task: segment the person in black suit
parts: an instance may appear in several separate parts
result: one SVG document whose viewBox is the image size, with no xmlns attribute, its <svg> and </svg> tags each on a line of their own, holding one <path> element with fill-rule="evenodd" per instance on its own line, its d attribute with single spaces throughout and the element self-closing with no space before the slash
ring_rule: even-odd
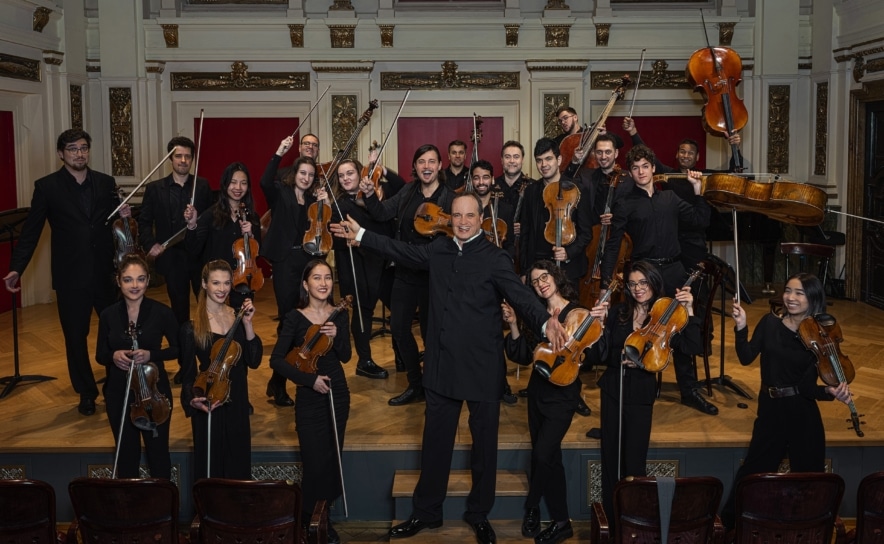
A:
<svg viewBox="0 0 884 544">
<path fill-rule="evenodd" d="M 426 398 L 425 420 L 421 458 L 422 471 L 413 496 L 413 510 L 409 520 L 390 529 L 390 538 L 410 537 L 425 528 L 439 527 L 442 523 L 442 505 L 445 498 L 455 439 L 462 405 L 466 401 L 470 412 L 469 423 L 473 442 L 471 455 L 472 489 L 467 499 L 464 520 L 472 526 L 480 543 L 495 542 L 496 536 L 486 516 L 494 504 L 500 399 L 503 392 L 504 364 L 501 303 L 505 297 L 537 334 L 546 333 L 557 350 L 564 344 L 566 333 L 555 317 L 550 317 L 545 308 L 516 275 L 509 254 L 489 242 L 481 233 L 481 201 L 474 193 L 454 196 L 450 214 L 455 237 L 437 237 L 428 244 L 414 245 L 366 231 L 351 218 L 330 227 L 336 236 L 353 240 L 396 261 L 429 273 L 430 309 L 422 385 Z M 364 180 L 360 187 L 364 191 L 371 186 Z"/>
<path fill-rule="evenodd" d="M 16 284 L 32 258 L 47 218 L 51 228 L 51 260 L 52 286 L 56 292 L 58 313 L 64 336 L 69 375 L 74 389 L 80 396 L 79 412 L 84 415 L 93 415 L 98 391 L 90 362 L 87 344 L 92 309 L 99 313 L 114 301 L 115 292 L 112 281 L 114 248 L 110 225 L 106 219 L 119 203 L 114 177 L 87 168 L 92 137 L 84 131 L 70 128 L 59 135 L 57 142 L 57 154 L 64 164 L 59 170 L 36 181 L 29 214 L 22 228 L 22 234 L 14 250 L 8 274 L 4 278 L 6 289 L 11 292 L 20 291 Z M 120 216 L 129 217 L 131 212 L 127 204 L 120 209 Z"/>
<path fill-rule="evenodd" d="M 175 137 L 168 142 L 167 151 L 175 150 L 170 159 L 173 172 L 166 177 L 149 183 L 146 187 L 138 220 L 140 244 L 155 261 L 157 271 L 164 276 L 171 307 L 180 326 L 190 320 L 190 290 L 196 296 L 200 289 L 198 256 L 187 253 L 186 244 L 162 245 L 187 225 L 184 215 L 185 210 L 194 195 L 193 205 L 199 215 L 212 205 L 212 196 L 207 180 L 200 178 L 196 180 L 190 174 L 195 148 L 193 141 L 185 137 Z M 180 378 L 176 375 L 175 382 L 180 384 Z M 195 182 L 196 188 L 195 197 L 193 189 Z"/>
</svg>

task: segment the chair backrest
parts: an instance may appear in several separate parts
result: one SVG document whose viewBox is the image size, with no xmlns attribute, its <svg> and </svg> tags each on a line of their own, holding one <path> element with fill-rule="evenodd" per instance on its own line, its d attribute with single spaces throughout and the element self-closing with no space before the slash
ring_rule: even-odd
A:
<svg viewBox="0 0 884 544">
<path fill-rule="evenodd" d="M 857 498 L 856 544 L 884 544 L 884 472 L 878 472 L 866 476 L 862 481 L 858 489 Z"/>
<path fill-rule="evenodd" d="M 692 544 L 706 544 L 715 540 L 715 533 L 724 534 L 720 523 L 716 524 L 717 512 L 724 488 L 720 480 L 712 477 L 675 478 L 675 490 L 672 499 L 668 538 L 669 543 Z M 628 542 L 635 544 L 660 542 L 661 535 L 660 503 L 658 497 L 658 483 L 655 477 L 636 477 L 622 480 L 615 486 L 613 500 L 615 533 L 613 542 L 624 544 Z"/>
<path fill-rule="evenodd" d="M 24 479 L 22 480 L 0 480 L 0 542 L 9 543 L 55 542 L 57 538 L 56 523 L 56 500 L 54 490 L 47 482 Z"/>
<path fill-rule="evenodd" d="M 241 542 L 246 536 L 249 542 L 300 542 L 302 533 L 300 516 L 302 500 L 300 488 L 296 485 L 281 481 L 266 480 L 262 481 L 247 481 L 210 478 L 198 480 L 194 485 L 193 494 L 198 517 L 191 531 L 191 542 L 198 542 L 218 544 Z"/>
<path fill-rule="evenodd" d="M 177 487 L 171 481 L 162 479 L 117 479 L 77 478 L 69 483 L 69 492 L 75 516 L 68 534 L 68 539 L 76 538 L 76 531 L 79 530 L 82 541 L 96 544 L 126 542 L 175 543 L 179 542 L 178 527 L 179 496 Z"/>
<path fill-rule="evenodd" d="M 792 473 L 786 474 L 766 473 L 747 476 L 737 484 L 736 499 L 736 544 L 745 544 L 775 540 L 779 542 L 801 542 L 805 544 L 827 544 L 831 541 L 845 485 L 840 475 L 829 473 Z"/>
</svg>

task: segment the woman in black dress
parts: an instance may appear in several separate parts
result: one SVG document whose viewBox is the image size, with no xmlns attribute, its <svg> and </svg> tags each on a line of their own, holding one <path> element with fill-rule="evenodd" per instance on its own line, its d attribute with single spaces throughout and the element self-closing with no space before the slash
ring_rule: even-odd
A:
<svg viewBox="0 0 884 544">
<path fill-rule="evenodd" d="M 744 461 L 737 473 L 727 501 L 721 513 L 722 522 L 727 529 L 733 529 L 735 520 L 735 493 L 738 482 L 747 475 L 766 472 L 776 472 L 782 459 L 788 456 L 791 472 L 821 472 L 825 470 L 825 433 L 817 401 L 830 401 L 836 399 L 846 403 L 851 399 L 848 385 L 843 383 L 836 387 L 817 384 L 817 357 L 804 346 L 798 333 L 799 324 L 806 318 L 826 312 L 824 288 L 819 279 L 812 274 L 800 273 L 788 278 L 783 291 L 784 314 L 780 316 L 768 313 L 761 318 L 750 341 L 745 310 L 735 300 L 732 311 L 735 324 L 735 346 L 741 365 L 749 365 L 760 355 L 761 389 L 758 395 L 758 407 L 749 448 Z"/>
<path fill-rule="evenodd" d="M 157 374 L 156 388 L 169 404 L 173 395 L 163 362 L 178 358 L 178 340 L 176 320 L 172 310 L 164 304 L 145 297 L 149 281 L 148 266 L 142 256 L 126 255 L 121 261 L 116 277 L 121 293 L 121 299 L 104 310 L 100 316 L 95 359 L 107 368 L 107 378 L 104 387 L 109 422 L 119 449 L 117 476 L 123 478 L 138 478 L 141 455 L 141 441 L 143 440 L 151 477 L 171 479 L 171 463 L 169 451 L 169 429 L 171 417 L 161 424 L 146 422 L 137 428 L 129 416 L 131 408 L 127 407 L 125 417 L 123 413 L 125 393 L 129 385 L 129 369 L 131 365 L 155 364 Z M 130 323 L 134 325 L 138 348 L 132 351 L 133 341 L 130 335 Z M 121 417 L 125 419 L 120 437 Z M 169 345 L 163 349 L 163 337 Z M 134 400 L 130 392 L 129 405 Z"/>
<path fill-rule="evenodd" d="M 316 259 L 309 262 L 304 270 L 301 286 L 301 299 L 298 307 L 287 314 L 270 360 L 272 368 L 297 384 L 295 418 L 304 476 L 301 484 L 303 495 L 303 519 L 309 520 L 316 501 L 323 498 L 331 504 L 342 492 L 333 424 L 329 406 L 332 392 L 338 445 L 342 448 L 350 406 L 350 394 L 342 365 L 351 358 L 348 311 L 342 310 L 330 321 L 334 308 L 332 296 L 333 288 L 332 271 L 325 261 Z M 309 373 L 288 363 L 284 357 L 293 349 L 303 345 L 308 329 L 313 325 L 320 325 L 320 333 L 331 338 L 333 344 L 328 353 L 318 358 L 316 373 Z M 329 542 L 339 541 L 333 528 L 329 524 Z"/>
<path fill-rule="evenodd" d="M 246 480 L 251 478 L 251 446 L 248 390 L 246 378 L 246 367 L 254 369 L 259 366 L 263 352 L 262 342 L 255 332 L 252 322 L 254 308 L 250 299 L 244 299 L 240 324 L 234 328 L 237 310 L 227 304 L 232 287 L 232 272 L 229 264 L 222 260 L 214 260 L 203 266 L 197 310 L 193 320 L 181 327 L 181 365 L 184 373 L 181 395 L 182 405 L 191 422 L 194 444 L 194 478 L 215 477 Z M 241 357 L 229 372 L 229 399 L 222 404 L 220 399 L 208 407 L 207 398 L 193 388 L 197 375 L 210 368 L 212 346 L 223 339 L 232 331 L 232 337 L 242 348 Z M 208 473 L 209 438 L 208 427 L 211 410 L 211 474 Z"/>
</svg>

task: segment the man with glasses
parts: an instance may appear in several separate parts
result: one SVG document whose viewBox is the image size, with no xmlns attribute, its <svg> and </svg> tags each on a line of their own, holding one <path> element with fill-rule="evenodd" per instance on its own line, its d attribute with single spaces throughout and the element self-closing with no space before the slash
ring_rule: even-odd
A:
<svg viewBox="0 0 884 544">
<path fill-rule="evenodd" d="M 319 160 L 319 154 L 320 142 L 317 136 L 311 133 L 309 133 L 302 136 L 299 145 L 299 156 L 306 156 L 311 158 L 318 163 Z M 317 172 L 318 175 L 321 172 Z"/>
<path fill-rule="evenodd" d="M 568 106 L 561 106 L 556 112 L 556 116 L 557 122 L 562 132 L 553 139 L 559 144 L 568 136 L 581 132 L 581 128 L 576 110 L 572 107 Z"/>
<path fill-rule="evenodd" d="M 36 181 L 29 213 L 12 256 L 9 273 L 4 277 L 6 289 L 11 292 L 21 291 L 16 284 L 32 258 L 45 223 L 48 219 L 51 229 L 51 263 L 52 285 L 56 292 L 57 308 L 64 338 L 69 375 L 74 389 L 80 396 L 78 411 L 86 417 L 95 413 L 98 391 L 92 369 L 87 345 L 92 309 L 98 314 L 115 300 L 115 290 L 111 279 L 113 275 L 114 247 L 110 224 L 105 220 L 119 203 L 114 177 L 87 168 L 92 137 L 84 131 L 70 128 L 57 138 L 57 155 L 63 164 L 59 170 Z M 129 217 L 132 213 L 126 204 L 120 210 L 120 216 Z"/>
</svg>

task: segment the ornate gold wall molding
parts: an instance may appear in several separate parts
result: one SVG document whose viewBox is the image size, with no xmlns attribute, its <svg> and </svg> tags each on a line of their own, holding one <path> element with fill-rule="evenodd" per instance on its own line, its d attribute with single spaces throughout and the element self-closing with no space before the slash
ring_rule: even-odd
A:
<svg viewBox="0 0 884 544">
<path fill-rule="evenodd" d="M 331 103 L 332 107 L 331 113 L 332 117 L 332 146 L 333 153 L 337 156 L 338 152 L 346 147 L 348 141 L 354 132 L 358 121 L 359 114 L 357 108 L 358 95 L 332 95 Z M 358 145 L 354 145 L 353 149 L 347 158 L 354 159 L 358 157 Z"/>
<path fill-rule="evenodd" d="M 163 29 L 163 35 L 167 48 L 177 48 L 179 45 L 179 39 L 178 24 L 162 24 L 161 26 Z"/>
<path fill-rule="evenodd" d="M 596 35 L 596 47 L 607 47 L 609 42 L 611 23 L 595 23 Z"/>
<path fill-rule="evenodd" d="M 452 61 L 447 61 L 442 64 L 442 69 L 441 73 L 425 72 L 381 72 L 381 90 L 421 89 L 426 90 L 479 89 L 492 90 L 514 90 L 520 88 L 519 72 L 459 72 L 457 64 Z"/>
<path fill-rule="evenodd" d="M 862 56 L 855 59 L 853 71 L 853 78 L 855 82 L 859 83 L 865 75 L 867 73 L 884 71 L 884 58 L 879 58 L 866 62 Z"/>
<path fill-rule="evenodd" d="M 692 89 L 684 71 L 668 71 L 668 63 L 663 60 L 658 60 L 653 63 L 651 71 L 643 71 L 640 83 L 640 89 Z M 633 84 L 639 80 L 637 71 L 616 72 L 610 71 L 606 72 L 593 72 L 590 81 L 591 89 L 613 89 L 620 85 L 624 74 L 628 74 Z"/>
<path fill-rule="evenodd" d="M 188 0 L 189 3 L 193 5 L 209 5 L 230 4 L 253 5 L 287 5 L 289 0 Z"/>
<path fill-rule="evenodd" d="M 113 465 L 109 464 L 89 464 L 87 467 L 87 477 L 92 478 L 111 479 L 113 474 Z M 171 481 L 180 487 L 180 476 L 181 472 L 179 464 L 172 464 L 171 469 Z M 147 465 L 139 465 L 139 478 L 150 478 L 151 474 Z"/>
<path fill-rule="evenodd" d="M 333 48 L 353 48 L 355 43 L 355 24 L 349 25 L 336 24 L 338 25 L 328 25 L 330 34 L 331 46 Z"/>
<path fill-rule="evenodd" d="M 565 0 L 547 0 L 547 4 L 544 8 L 545 10 L 552 9 L 570 9 L 566 3 L 565 5 Z"/>
<path fill-rule="evenodd" d="M 545 32 L 545 47 L 569 47 L 570 30 L 571 24 L 544 24 Z"/>
<path fill-rule="evenodd" d="M 519 34 L 520 24 L 505 24 L 505 43 L 507 47 L 517 47 L 518 45 Z"/>
<path fill-rule="evenodd" d="M 719 32 L 719 46 L 730 46 L 732 42 L 736 22 L 723 22 L 718 24 Z"/>
<path fill-rule="evenodd" d="M 37 82 L 41 82 L 40 61 L 6 54 L 0 52 L 0 77 L 6 77 Z"/>
<path fill-rule="evenodd" d="M 112 170 L 112 176 L 134 176 L 134 158 L 132 116 L 132 90 L 128 87 L 117 87 L 109 89 Z"/>
<path fill-rule="evenodd" d="M 145 69 L 147 73 L 155 73 L 160 74 L 164 72 L 165 66 L 165 62 L 161 61 L 151 61 L 149 60 L 144 62 L 146 63 Z"/>
<path fill-rule="evenodd" d="M 304 48 L 304 24 L 289 24 L 290 39 L 292 48 Z"/>
<path fill-rule="evenodd" d="M 768 114 L 768 172 L 775 174 L 787 173 L 789 166 L 789 137 L 790 85 L 770 85 L 768 92 L 769 109 Z"/>
<path fill-rule="evenodd" d="M 71 124 L 71 128 L 83 130 L 82 88 L 82 86 L 78 85 L 70 85 L 69 90 L 70 94 Z"/>
<path fill-rule="evenodd" d="M 332 6 L 328 9 L 331 11 L 342 11 L 346 10 L 353 11 L 354 9 L 353 4 L 352 6 L 351 0 L 334 0 Z"/>
<path fill-rule="evenodd" d="M 543 133 L 544 137 L 555 138 L 560 132 L 559 126 L 557 122 L 556 112 L 562 107 L 566 107 L 570 105 L 570 95 L 565 93 L 554 93 L 546 94 L 543 95 Z"/>
<path fill-rule="evenodd" d="M 602 464 L 600 460 L 587 460 L 587 501 L 586 506 L 589 507 L 595 502 L 602 503 Z M 679 460 L 647 460 L 646 467 L 647 476 L 660 477 L 678 477 L 680 474 Z"/>
<path fill-rule="evenodd" d="M 309 90 L 309 73 L 305 72 L 286 73 L 282 72 L 257 72 L 249 75 L 248 65 L 241 61 L 237 61 L 231 64 L 231 72 L 227 73 L 217 72 L 171 73 L 171 87 L 173 91 L 206 90 L 245 90 L 254 91 L 277 90 Z"/>
<path fill-rule="evenodd" d="M 817 84 L 815 132 L 815 142 L 814 146 L 815 150 L 814 159 L 814 175 L 824 176 L 826 174 L 827 160 L 827 142 L 828 120 L 828 82 L 821 82 Z"/>
<path fill-rule="evenodd" d="M 50 19 L 51 9 L 44 7 L 37 7 L 34 12 L 33 17 L 32 27 L 34 31 L 42 33 L 43 30 L 48 23 Z"/>
<path fill-rule="evenodd" d="M 100 61 L 99 59 L 86 59 L 86 73 L 101 73 Z"/>
<path fill-rule="evenodd" d="M 589 61 L 584 59 L 576 59 L 574 60 L 561 61 L 559 60 L 526 60 L 526 69 L 530 72 L 570 72 L 574 71 L 581 72 L 585 71 L 588 66 Z"/>
<path fill-rule="evenodd" d="M 311 63 L 311 68 L 318 73 L 371 73 L 374 67 L 374 61 L 315 61 Z"/>
<path fill-rule="evenodd" d="M 392 48 L 394 45 L 394 33 L 395 25 L 379 25 L 381 42 L 382 47 L 388 48 Z"/>
<path fill-rule="evenodd" d="M 64 56 L 63 52 L 52 50 L 42 50 L 43 58 L 43 62 L 49 65 L 60 66 L 63 62 Z"/>
</svg>

